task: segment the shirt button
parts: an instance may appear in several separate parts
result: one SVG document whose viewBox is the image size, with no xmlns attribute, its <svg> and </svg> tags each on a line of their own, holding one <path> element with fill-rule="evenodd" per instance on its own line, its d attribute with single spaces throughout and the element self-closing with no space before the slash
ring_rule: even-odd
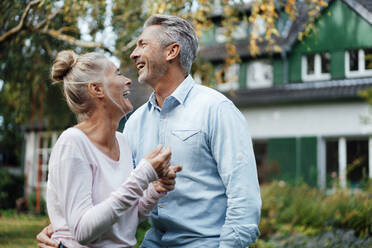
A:
<svg viewBox="0 0 372 248">
<path fill-rule="evenodd" d="M 159 208 L 163 208 L 164 206 L 164 204 L 159 204 Z"/>
</svg>

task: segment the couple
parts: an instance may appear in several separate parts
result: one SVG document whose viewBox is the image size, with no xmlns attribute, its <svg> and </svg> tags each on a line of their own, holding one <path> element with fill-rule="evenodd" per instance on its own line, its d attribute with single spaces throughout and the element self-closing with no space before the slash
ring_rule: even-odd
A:
<svg viewBox="0 0 372 248">
<path fill-rule="evenodd" d="M 133 108 L 127 97 L 131 82 L 104 56 L 94 52 L 78 56 L 71 51 L 63 51 L 58 54 L 52 69 L 52 77 L 58 81 L 62 81 L 67 102 L 72 111 L 78 115 L 79 124 L 63 132 L 54 147 L 49 164 L 49 177 L 47 195 L 48 212 L 51 224 L 38 235 L 38 247 L 132 247 L 136 244 L 135 234 L 138 223 L 150 215 L 151 229 L 147 232 L 141 247 L 145 248 L 162 247 L 216 247 L 225 248 L 246 247 L 255 241 L 259 234 L 258 226 L 261 202 L 253 149 L 245 118 L 227 98 L 214 90 L 196 84 L 189 73 L 198 48 L 195 31 L 187 21 L 176 16 L 153 15 L 146 22 L 135 49 L 130 56 L 136 65 L 139 76 L 138 81 L 149 85 L 155 90 L 148 102 L 134 112 L 125 125 L 124 134 L 116 132 L 119 120 Z"/>
</svg>

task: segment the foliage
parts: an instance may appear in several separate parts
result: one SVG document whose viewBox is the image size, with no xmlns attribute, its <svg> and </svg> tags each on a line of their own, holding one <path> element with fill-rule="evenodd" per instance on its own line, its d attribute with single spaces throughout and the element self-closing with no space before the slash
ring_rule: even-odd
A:
<svg viewBox="0 0 372 248">
<path fill-rule="evenodd" d="M 267 238 L 278 232 L 290 234 L 296 232 L 301 232 L 307 235 L 314 235 L 330 229 L 336 229 L 353 230 L 357 236 L 363 237 L 372 235 L 372 197 L 372 186 L 367 186 L 366 191 L 345 189 L 335 189 L 334 193 L 328 194 L 316 188 L 311 188 L 306 185 L 302 185 L 295 187 L 289 185 L 281 181 L 266 185 L 261 188 L 261 192 L 263 201 L 262 212 L 262 217 L 260 225 L 260 229 L 262 233 L 262 238 Z"/>
<path fill-rule="evenodd" d="M 337 247 L 353 247 L 357 248 L 368 247 L 372 246 L 372 197 L 372 180 L 366 187 L 365 191 L 354 191 L 337 189 L 331 194 L 303 185 L 297 187 L 291 186 L 283 182 L 275 182 L 261 186 L 261 194 L 263 203 L 260 226 L 261 235 L 256 244 L 250 246 L 255 248 L 302 247 Z M 48 224 L 47 216 L 16 215 L 14 211 L 0 211 L 0 243 L 0 247 L 35 247 L 35 236 L 42 228 Z M 142 222 L 139 227 L 136 236 L 139 244 L 149 226 L 148 222 Z M 23 237 L 18 237 L 21 232 Z"/>
<path fill-rule="evenodd" d="M 11 174 L 6 170 L 4 169 L 0 169 L 0 179 L 1 177 L 0 184 L 0 209 L 6 209 L 15 208 L 16 204 L 16 199 L 23 196 L 23 191 L 24 179 L 22 176 L 18 176 Z"/>
<path fill-rule="evenodd" d="M 279 233 L 275 234 L 268 240 L 260 240 L 252 247 L 259 248 L 311 248 L 315 247 L 322 248 L 363 248 L 372 246 L 372 237 L 361 238 L 356 236 L 354 231 L 352 230 L 347 231 L 339 229 L 331 230 L 319 233 L 315 235 L 306 235 L 300 232 L 293 232 L 290 236 L 283 234 Z"/>
<path fill-rule="evenodd" d="M 211 17 L 218 15 L 222 16 L 221 24 L 226 30 L 227 41 L 226 46 L 227 54 L 226 67 L 240 61 L 236 51 L 232 34 L 242 18 L 254 28 L 258 19 L 263 19 L 266 27 L 265 34 L 259 35 L 252 27 L 251 32 L 249 49 L 252 55 L 256 55 L 261 52 L 257 44 L 263 42 L 268 43 L 264 51 L 279 51 L 276 40 L 280 35 L 274 23 L 281 13 L 287 14 L 293 19 L 297 18 L 297 0 L 257 0 L 250 4 L 243 0 L 230 1 L 226 0 L 217 1 L 213 0 L 156 0 L 152 1 L 114 0 L 110 1 L 102 0 L 93 1 L 81 0 L 66 0 L 62 1 L 52 0 L 16 0 L 0 2 L 0 8 L 3 13 L 0 17 L 0 61 L 0 79 L 4 80 L 6 86 L 2 96 L 6 100 L 3 106 L 10 106 L 15 109 L 17 123 L 26 123 L 31 120 L 41 120 L 46 117 L 51 128 L 64 128 L 74 122 L 74 118 L 63 102 L 59 89 L 50 85 L 49 74 L 51 63 L 57 52 L 63 49 L 74 49 L 78 52 L 90 51 L 94 49 L 116 56 L 121 62 L 122 69 L 127 72 L 130 68 L 129 55 L 135 43 L 145 19 L 150 15 L 155 13 L 179 15 L 192 21 L 199 36 L 212 29 Z M 319 13 L 322 7 L 327 5 L 324 0 L 306 0 L 309 20 L 313 20 Z M 210 79 L 211 71 L 201 63 L 197 63 L 192 69 L 201 73 L 204 78 Z M 111 30 L 114 35 L 107 35 L 107 30 Z"/>
<path fill-rule="evenodd" d="M 36 211 L 36 194 L 37 193 L 33 192 L 29 194 L 28 199 L 28 210 L 32 213 L 36 213 L 39 211 Z M 43 197 L 41 197 L 40 208 L 40 213 L 37 213 L 43 215 L 47 215 L 47 209 L 46 202 Z"/>
</svg>

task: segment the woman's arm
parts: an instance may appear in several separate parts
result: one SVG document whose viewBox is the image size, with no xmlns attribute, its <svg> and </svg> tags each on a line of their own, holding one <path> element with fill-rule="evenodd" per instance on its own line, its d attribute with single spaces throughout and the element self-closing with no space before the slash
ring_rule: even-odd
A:
<svg viewBox="0 0 372 248">
<path fill-rule="evenodd" d="M 92 198 L 92 169 L 88 162 L 75 158 L 64 160 L 59 173 L 59 194 L 66 221 L 75 239 L 82 245 L 86 245 L 95 240 L 115 223 L 125 210 L 137 203 L 138 199 L 143 195 L 143 191 L 147 188 L 150 182 L 157 179 L 157 175 L 150 163 L 146 160 L 142 160 L 126 181 L 115 191 L 111 193 L 110 197 L 96 205 L 93 205 Z"/>
<path fill-rule="evenodd" d="M 176 181 L 175 182 L 176 173 L 182 170 L 182 165 L 177 165 L 179 166 L 174 166 L 169 169 L 166 176 L 151 183 L 148 188 L 144 193 L 143 197 L 140 198 L 138 211 L 139 221 L 141 222 L 150 216 L 151 211 L 161 197 L 165 196 L 168 192 L 174 189 Z"/>
</svg>

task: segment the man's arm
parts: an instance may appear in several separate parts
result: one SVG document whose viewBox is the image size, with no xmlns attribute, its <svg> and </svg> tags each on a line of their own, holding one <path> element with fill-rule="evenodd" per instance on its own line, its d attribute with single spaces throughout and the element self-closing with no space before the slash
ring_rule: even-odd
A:
<svg viewBox="0 0 372 248">
<path fill-rule="evenodd" d="M 217 167 L 222 180 L 226 188 L 227 204 L 226 218 L 220 236 L 220 248 L 235 247 L 246 247 L 255 242 L 259 234 L 258 225 L 260 216 L 261 202 L 259 185 L 257 175 L 257 170 L 253 150 L 252 143 L 245 118 L 235 106 L 229 101 L 224 101 L 215 107 L 210 123 L 211 151 L 217 163 Z"/>
</svg>

